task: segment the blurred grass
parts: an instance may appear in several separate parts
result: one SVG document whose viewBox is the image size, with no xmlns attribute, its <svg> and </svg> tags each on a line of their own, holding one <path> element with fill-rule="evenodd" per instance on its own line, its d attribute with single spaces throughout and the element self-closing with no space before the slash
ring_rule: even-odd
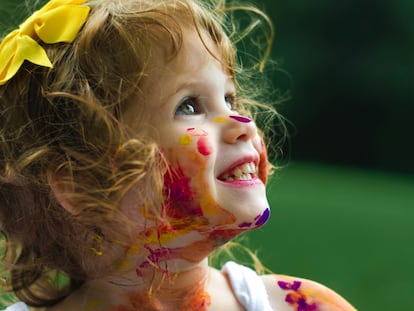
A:
<svg viewBox="0 0 414 311">
<path fill-rule="evenodd" d="M 412 293 L 414 289 L 414 267 L 412 261 L 414 254 L 413 238 L 414 234 L 414 177 L 340 167 L 294 162 L 273 177 L 268 187 L 268 195 L 272 210 L 272 217 L 262 229 L 249 233 L 249 243 L 258 249 L 260 257 L 265 265 L 276 273 L 287 274 L 312 279 L 331 287 L 345 297 L 360 310 L 413 310 Z"/>
</svg>

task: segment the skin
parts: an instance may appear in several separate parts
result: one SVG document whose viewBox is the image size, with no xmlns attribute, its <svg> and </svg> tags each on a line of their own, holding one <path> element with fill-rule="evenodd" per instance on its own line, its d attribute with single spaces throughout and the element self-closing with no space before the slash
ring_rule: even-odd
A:
<svg viewBox="0 0 414 311">
<path fill-rule="evenodd" d="M 237 113 L 234 82 L 224 69 L 221 63 L 208 52 L 194 29 L 185 29 L 183 45 L 176 58 L 168 62 L 160 55 L 154 58 L 153 69 L 144 84 L 145 104 L 152 137 L 157 140 L 169 167 L 165 177 L 164 193 L 166 197 L 162 210 L 162 220 L 156 219 L 143 210 L 141 202 L 137 202 L 133 191 L 129 192 L 121 203 L 121 208 L 136 224 L 137 231 L 133 235 L 133 243 L 127 251 L 126 259 L 117 263 L 113 275 L 88 281 L 81 289 L 50 310 L 72 310 L 76 308 L 84 310 L 122 311 L 143 310 L 211 310 L 244 310 L 234 295 L 226 275 L 208 266 L 207 256 L 224 243 L 245 231 L 262 226 L 269 217 L 269 207 L 265 192 L 265 184 L 267 177 L 267 158 L 262 140 L 253 121 Z M 274 310 L 354 310 L 343 298 L 322 286 L 306 280 L 300 280 L 300 287 L 294 282 L 299 280 L 283 276 L 269 275 L 263 277 Z M 247 180 L 235 180 L 227 177 L 234 175 L 234 168 L 250 162 L 256 169 Z M 126 114 L 125 123 L 133 129 L 138 123 L 142 105 L 134 105 Z M 203 40 L 215 55 L 219 55 L 212 41 L 204 34 Z"/>
</svg>

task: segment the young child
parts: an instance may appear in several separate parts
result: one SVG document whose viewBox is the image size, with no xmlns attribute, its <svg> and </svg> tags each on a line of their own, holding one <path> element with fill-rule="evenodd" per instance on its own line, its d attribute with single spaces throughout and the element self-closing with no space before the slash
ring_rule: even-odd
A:
<svg viewBox="0 0 414 311">
<path fill-rule="evenodd" d="M 208 256 L 241 233 L 262 226 L 269 217 L 269 208 L 265 193 L 265 186 L 269 169 L 264 142 L 251 114 L 264 104 L 255 102 L 254 95 L 261 88 L 247 89 L 238 83 L 243 75 L 231 38 L 245 36 L 236 30 L 232 12 L 243 10 L 258 17 L 251 25 L 268 18 L 256 8 L 240 6 L 226 7 L 225 1 L 162 0 L 52 0 L 4 38 L 0 47 L 0 228 L 3 234 L 2 291 L 14 294 L 20 301 L 6 310 L 27 310 L 27 306 L 44 310 L 126 311 L 139 310 L 227 310 L 269 311 L 356 310 L 336 293 L 312 281 L 280 275 L 258 275 L 247 267 L 229 261 L 220 271 L 208 266 Z"/>
</svg>

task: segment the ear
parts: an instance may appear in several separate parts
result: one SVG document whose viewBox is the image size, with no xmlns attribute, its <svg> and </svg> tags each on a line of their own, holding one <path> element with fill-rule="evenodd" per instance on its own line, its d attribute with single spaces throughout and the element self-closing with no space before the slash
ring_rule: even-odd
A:
<svg viewBox="0 0 414 311">
<path fill-rule="evenodd" d="M 65 210 L 71 214 L 75 214 L 79 213 L 79 210 L 75 208 L 75 206 L 70 198 L 70 193 L 74 193 L 74 189 L 73 185 L 70 185 L 66 182 L 64 182 L 58 178 L 55 174 L 48 172 L 47 175 L 47 180 L 50 188 L 56 200 Z"/>
</svg>

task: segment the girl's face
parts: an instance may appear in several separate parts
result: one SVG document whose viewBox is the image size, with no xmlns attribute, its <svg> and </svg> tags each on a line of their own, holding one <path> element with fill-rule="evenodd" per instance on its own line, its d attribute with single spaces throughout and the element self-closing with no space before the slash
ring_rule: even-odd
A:
<svg viewBox="0 0 414 311">
<path fill-rule="evenodd" d="M 158 142 L 163 154 L 169 165 L 169 169 L 165 176 L 164 193 L 166 200 L 163 210 L 164 215 L 169 221 L 169 229 L 176 235 L 185 235 L 194 241 L 206 236 L 218 246 L 242 231 L 263 225 L 269 217 L 269 207 L 265 192 L 265 183 L 267 176 L 267 160 L 265 148 L 253 121 L 237 113 L 235 86 L 233 81 L 220 64 L 207 50 L 195 31 L 185 30 L 182 47 L 177 56 L 171 61 L 167 62 L 159 57 L 144 84 L 145 105 L 154 137 Z M 211 39 L 204 36 L 204 40 L 208 47 L 215 55 L 219 54 Z M 129 124 L 134 124 L 134 112 L 130 111 L 126 119 Z"/>
</svg>

